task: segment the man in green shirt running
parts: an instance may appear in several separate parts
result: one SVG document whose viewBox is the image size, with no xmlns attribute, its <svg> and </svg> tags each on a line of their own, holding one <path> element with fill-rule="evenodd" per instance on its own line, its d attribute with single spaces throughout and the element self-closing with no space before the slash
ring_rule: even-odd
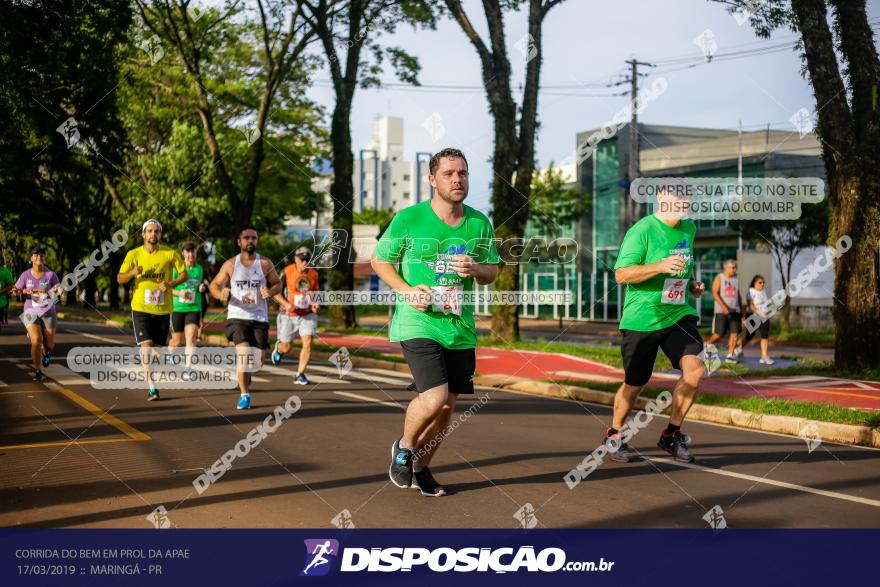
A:
<svg viewBox="0 0 880 587">
<path fill-rule="evenodd" d="M 187 241 L 182 248 L 182 254 L 188 279 L 178 285 L 172 290 L 173 300 L 173 309 L 171 317 L 172 336 L 168 347 L 169 351 L 185 344 L 185 359 L 186 369 L 184 376 L 189 378 L 192 358 L 196 344 L 197 333 L 202 319 L 203 292 L 207 288 L 202 266 L 197 263 L 197 249 L 195 244 Z M 178 279 L 179 273 L 175 267 L 172 272 L 173 279 Z"/>
<path fill-rule="evenodd" d="M 429 181 L 437 192 L 431 199 L 398 212 L 378 242 L 372 261 L 373 270 L 399 295 L 390 330 L 390 341 L 400 342 L 418 393 L 407 408 L 403 436 L 392 444 L 389 477 L 398 488 L 416 487 L 426 496 L 442 496 L 447 492 L 432 476 L 428 466 L 445 434 L 458 394 L 474 392 L 473 377 L 476 365 L 476 337 L 472 303 L 465 303 L 464 294 L 473 292 L 474 282 L 485 286 L 497 278 L 499 258 L 494 241 L 494 232 L 487 216 L 462 203 L 468 195 L 468 167 L 464 154 L 456 149 L 444 149 L 432 157 L 429 164 Z M 400 262 L 400 272 L 393 266 Z"/>
<path fill-rule="evenodd" d="M 686 218 L 686 201 L 667 192 L 657 194 L 658 210 L 635 223 L 624 236 L 615 266 L 615 277 L 618 284 L 626 284 L 626 295 L 620 327 L 622 338 L 621 348 L 625 379 L 615 397 L 612 426 L 606 431 L 605 439 L 611 460 L 626 462 L 634 461 L 634 456 L 620 432 L 641 389 L 650 380 L 658 349 L 662 349 L 674 367 L 683 372 L 673 391 L 672 415 L 657 445 L 681 462 L 694 461 L 680 427 L 693 402 L 705 370 L 703 361 L 699 356 L 703 349 L 703 342 L 697 328 L 698 313 L 695 307 L 695 296 L 702 295 L 705 285 L 692 279 L 694 242 L 696 227 L 693 221 Z"/>
</svg>

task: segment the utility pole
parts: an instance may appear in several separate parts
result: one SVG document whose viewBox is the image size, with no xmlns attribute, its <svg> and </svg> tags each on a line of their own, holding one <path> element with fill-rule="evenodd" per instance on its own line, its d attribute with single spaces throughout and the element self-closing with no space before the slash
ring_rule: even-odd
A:
<svg viewBox="0 0 880 587">
<path fill-rule="evenodd" d="M 629 133 L 627 177 L 627 182 L 630 186 L 638 177 L 640 172 L 640 156 L 638 126 L 638 66 L 652 67 L 652 63 L 641 62 L 634 58 L 625 62 L 630 66 L 630 79 L 625 81 L 630 81 L 630 93 L 631 115 Z M 622 239 L 626 231 L 632 224 L 638 215 L 640 205 L 632 199 L 627 190 L 621 203 L 619 220 L 620 224 L 620 238 Z"/>
</svg>

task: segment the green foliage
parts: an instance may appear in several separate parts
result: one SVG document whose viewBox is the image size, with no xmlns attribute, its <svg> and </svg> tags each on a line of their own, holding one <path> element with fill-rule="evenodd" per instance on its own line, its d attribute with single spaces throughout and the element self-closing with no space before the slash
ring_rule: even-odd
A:
<svg viewBox="0 0 880 587">
<path fill-rule="evenodd" d="M 578 185 L 568 187 L 561 170 L 553 168 L 553 162 L 551 162 L 548 170 L 537 172 L 533 175 L 529 203 L 529 222 L 533 224 L 540 234 L 550 239 L 561 236 L 561 231 L 579 220 L 591 206 L 591 200 Z"/>
</svg>

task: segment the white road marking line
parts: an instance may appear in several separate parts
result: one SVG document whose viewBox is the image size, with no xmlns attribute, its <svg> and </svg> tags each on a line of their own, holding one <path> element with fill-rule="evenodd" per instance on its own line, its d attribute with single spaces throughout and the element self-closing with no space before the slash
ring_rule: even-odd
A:
<svg viewBox="0 0 880 587">
<path fill-rule="evenodd" d="M 745 480 L 790 489 L 807 493 L 829 497 L 876 507 L 880 507 L 880 500 L 876 500 L 834 492 L 766 478 L 719 469 L 715 469 L 691 463 L 685 463 L 666 458 L 642 457 L 646 460 L 672 465 Z"/>
<path fill-rule="evenodd" d="M 54 380 L 61 385 L 90 385 L 90 379 L 80 373 L 76 372 L 61 364 L 54 363 L 43 369 L 43 373 Z"/>
<path fill-rule="evenodd" d="M 307 374 L 307 377 L 311 382 L 341 384 L 350 384 L 350 381 L 346 380 L 318 375 Z M 262 370 L 271 373 L 292 378 L 295 375 L 295 371 L 271 365 L 263 365 Z M 315 366 L 313 364 L 310 369 Z"/>
<path fill-rule="evenodd" d="M 354 378 L 359 380 L 368 381 L 393 385 L 402 385 L 403 381 L 399 379 L 393 379 L 369 373 L 360 373 L 361 370 L 354 368 L 343 377 L 348 378 Z M 320 372 L 338 376 L 338 371 L 336 367 L 326 367 L 315 365 L 311 367 L 311 368 Z"/>
<path fill-rule="evenodd" d="M 401 409 L 405 410 L 407 408 L 400 404 L 386 401 L 371 397 L 349 392 L 341 392 L 337 391 L 332 393 L 342 396 L 369 402 L 376 403 L 387 406 Z"/>
<path fill-rule="evenodd" d="M 759 384 L 766 384 L 791 383 L 815 380 L 825 379 L 825 377 L 819 376 L 799 376 L 795 377 L 774 377 L 766 379 L 750 379 L 738 381 L 736 382 L 742 385 Z"/>
<path fill-rule="evenodd" d="M 118 345 L 123 345 L 126 343 L 115 340 L 108 338 L 79 331 L 71 329 L 65 329 L 64 333 L 70 333 L 78 335 L 100 341 Z"/>
<path fill-rule="evenodd" d="M 413 380 L 411 375 L 403 372 L 393 371 L 387 369 L 373 368 L 360 368 L 359 371 L 371 373 L 382 376 L 386 376 L 392 378 L 398 378 L 408 383 Z"/>
</svg>

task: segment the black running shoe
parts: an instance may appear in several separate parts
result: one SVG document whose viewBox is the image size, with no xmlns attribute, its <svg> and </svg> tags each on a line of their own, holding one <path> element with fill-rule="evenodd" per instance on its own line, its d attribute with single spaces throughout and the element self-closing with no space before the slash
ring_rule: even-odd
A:
<svg viewBox="0 0 880 587">
<path fill-rule="evenodd" d="M 618 432 L 612 435 L 608 435 L 609 429 L 606 433 L 603 441 L 608 449 L 608 454 L 610 459 L 619 462 L 632 462 L 637 459 L 626 442 L 622 442 L 621 434 Z"/>
<path fill-rule="evenodd" d="M 444 487 L 439 484 L 433 477 L 428 467 L 424 467 L 419 471 L 413 473 L 413 477 L 412 486 L 420 490 L 422 495 L 432 497 L 437 497 L 446 495 L 447 493 Z"/>
<path fill-rule="evenodd" d="M 399 439 L 393 443 L 391 452 L 392 458 L 389 470 L 389 476 L 391 480 L 397 487 L 404 488 L 408 488 L 412 485 L 413 475 L 412 465 L 413 457 L 413 451 L 399 446 Z"/>
<path fill-rule="evenodd" d="M 44 376 L 40 370 L 38 370 L 33 373 L 32 378 L 35 381 L 42 381 L 44 378 Z"/>
<path fill-rule="evenodd" d="M 674 460 L 689 463 L 694 461 L 695 459 L 687 447 L 687 437 L 678 430 L 671 434 L 662 434 L 657 446 L 673 456 Z"/>
</svg>

